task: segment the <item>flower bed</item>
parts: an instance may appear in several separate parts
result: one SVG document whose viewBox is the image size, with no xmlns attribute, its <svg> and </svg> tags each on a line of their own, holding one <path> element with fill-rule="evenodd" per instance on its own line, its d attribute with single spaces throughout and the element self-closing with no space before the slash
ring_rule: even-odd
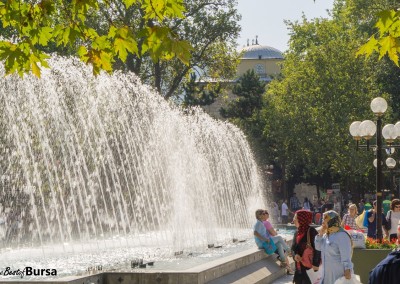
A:
<svg viewBox="0 0 400 284">
<path fill-rule="evenodd" d="M 380 242 L 377 240 L 371 238 L 367 238 L 365 243 L 366 245 L 366 249 L 354 249 L 353 252 L 352 261 L 354 265 L 354 274 L 360 275 L 360 279 L 362 283 L 368 283 L 369 276 L 369 272 L 381 261 L 394 249 L 397 247 L 396 243 L 388 240 L 384 239 Z"/>
<path fill-rule="evenodd" d="M 370 238 L 366 238 L 366 249 L 394 249 L 398 246 L 397 245 L 395 241 L 390 241 L 386 239 L 382 239 L 381 243 L 377 240 Z"/>
</svg>

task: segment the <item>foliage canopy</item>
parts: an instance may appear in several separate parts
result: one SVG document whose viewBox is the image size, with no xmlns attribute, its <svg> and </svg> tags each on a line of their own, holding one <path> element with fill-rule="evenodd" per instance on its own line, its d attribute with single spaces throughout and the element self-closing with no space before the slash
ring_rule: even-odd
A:
<svg viewBox="0 0 400 284">
<path fill-rule="evenodd" d="M 377 13 L 377 18 L 376 22 L 374 26 L 378 31 L 371 36 L 366 43 L 361 46 L 358 51 L 356 55 L 364 55 L 367 57 L 371 56 L 373 53 L 377 52 L 379 55 L 379 59 L 383 58 L 386 54 L 399 68 L 400 39 L 400 12 L 399 7 L 395 7 L 397 8 L 383 10 Z"/>
<path fill-rule="evenodd" d="M 19 0 L 0 0 L 0 17 L 2 28 L 7 30 L 9 37 L 0 40 L 0 59 L 4 60 L 7 73 L 18 72 L 21 76 L 25 73 L 31 71 L 36 75 L 40 77 L 40 67 L 47 67 L 47 56 L 43 48 L 50 45 L 67 47 L 73 45 L 81 60 L 93 65 L 93 72 L 97 74 L 101 70 L 111 72 L 116 58 L 124 62 L 129 54 L 140 56 L 147 52 L 153 60 L 161 59 L 169 59 L 176 57 L 187 65 L 189 61 L 191 47 L 188 41 L 180 40 L 177 34 L 166 24 L 166 19 L 183 19 L 185 8 L 182 0 L 85 0 L 73 0 L 69 1 L 57 0 L 44 0 L 40 1 L 32 0 L 25 1 Z M 133 33 L 129 25 L 113 15 L 118 15 L 120 11 L 126 11 L 133 5 L 139 5 L 142 13 L 141 18 L 147 24 Z M 107 28 L 102 30 L 91 27 L 90 22 L 104 11 L 109 12 L 101 25 Z M 137 46 L 140 41 L 140 50 Z"/>
</svg>

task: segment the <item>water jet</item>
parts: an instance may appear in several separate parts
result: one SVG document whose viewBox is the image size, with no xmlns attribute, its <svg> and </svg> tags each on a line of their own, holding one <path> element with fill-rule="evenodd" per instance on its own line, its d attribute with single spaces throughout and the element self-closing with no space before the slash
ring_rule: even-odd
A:
<svg viewBox="0 0 400 284">
<path fill-rule="evenodd" d="M 103 269 L 115 269 L 111 263 L 124 261 L 129 264 L 133 256 L 148 261 L 149 256 L 170 257 L 176 252 L 206 250 L 208 244 L 229 242 L 249 237 L 255 209 L 265 207 L 264 186 L 249 146 L 242 132 L 231 124 L 215 120 L 196 107 L 186 112 L 166 101 L 139 80 L 135 75 L 116 72 L 112 75 L 104 74 L 94 77 L 89 67 L 72 58 L 53 57 L 50 61 L 51 69 L 44 69 L 40 79 L 30 75 L 21 78 L 15 75 L 4 77 L 4 68 L 0 68 L 0 115 L 0 216 L 6 220 L 4 236 L 8 239 L 0 244 L 0 267 L 10 266 L 25 267 L 28 259 L 41 267 L 56 266 L 61 276 L 85 272 L 86 267 L 94 265 Z"/>
</svg>

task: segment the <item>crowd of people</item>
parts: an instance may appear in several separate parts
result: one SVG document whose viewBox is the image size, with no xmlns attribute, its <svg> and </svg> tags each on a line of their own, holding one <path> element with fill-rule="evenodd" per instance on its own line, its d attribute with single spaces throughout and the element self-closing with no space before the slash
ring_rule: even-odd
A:
<svg viewBox="0 0 400 284">
<path fill-rule="evenodd" d="M 329 205 L 323 201 L 318 209 L 307 197 L 301 203 L 294 193 L 289 202 L 283 200 L 280 205 L 274 202 L 271 207 L 274 219 L 283 224 L 291 222 L 296 228 L 290 249 L 285 241 L 277 232 L 269 221 L 269 214 L 267 210 L 260 209 L 255 212 L 257 221 L 254 227 L 254 235 L 258 248 L 264 248 L 263 242 L 276 243 L 276 249 L 273 253 L 277 254 L 282 266 L 286 268 L 288 273 L 293 274 L 293 284 L 307 284 L 311 283 L 309 272 L 320 273 L 320 284 L 334 284 L 339 278 L 350 279 L 354 276 L 353 264 L 351 260 L 353 249 L 353 242 L 349 230 L 365 231 L 366 235 L 371 238 L 377 239 L 376 222 L 377 218 L 376 201 L 372 202 L 370 209 L 363 200 L 357 205 L 351 202 L 343 209 L 333 202 Z M 385 233 L 384 237 L 400 245 L 400 199 L 393 199 L 387 212 L 382 212 L 382 228 Z M 384 273 L 382 267 L 387 262 L 386 259 L 371 272 L 371 277 L 375 279 L 382 279 Z M 288 265 L 288 257 L 293 257 L 295 264 L 295 268 L 293 272 Z M 363 226 L 359 226 L 357 218 L 360 214 L 364 215 Z M 400 250 L 396 255 L 392 253 L 387 258 L 400 257 Z M 321 213 L 321 218 L 317 220 L 317 213 Z M 373 280 L 369 283 L 380 283 Z"/>
</svg>

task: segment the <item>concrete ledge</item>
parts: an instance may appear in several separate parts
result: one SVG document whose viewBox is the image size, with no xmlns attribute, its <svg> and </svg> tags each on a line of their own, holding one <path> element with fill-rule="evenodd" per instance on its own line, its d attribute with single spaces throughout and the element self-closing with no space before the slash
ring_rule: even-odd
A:
<svg viewBox="0 0 400 284">
<path fill-rule="evenodd" d="M 280 267 L 275 255 L 267 256 L 264 251 L 256 248 L 252 248 L 241 252 L 214 260 L 209 262 L 183 271 L 149 270 L 131 272 L 124 271 L 106 272 L 95 274 L 79 276 L 71 276 L 58 279 L 38 281 L 3 281 L 0 278 L 0 283 L 21 283 L 25 284 L 32 283 L 61 284 L 59 283 L 72 284 L 152 284 L 156 283 L 161 284 L 198 284 L 249 283 L 270 283 L 282 276 L 286 273 L 286 269 Z"/>
<path fill-rule="evenodd" d="M 282 268 L 277 264 L 270 258 L 268 258 L 259 261 L 248 266 L 240 269 L 216 279 L 206 283 L 209 284 L 221 284 L 236 283 L 240 284 L 261 283 L 270 283 L 286 274 L 286 270 Z"/>
<path fill-rule="evenodd" d="M 184 271 L 186 273 L 198 273 L 198 283 L 206 283 L 214 279 L 221 277 L 234 271 L 250 265 L 261 260 L 269 257 L 264 251 L 256 248 L 241 252 L 222 258 L 206 263 Z"/>
</svg>

